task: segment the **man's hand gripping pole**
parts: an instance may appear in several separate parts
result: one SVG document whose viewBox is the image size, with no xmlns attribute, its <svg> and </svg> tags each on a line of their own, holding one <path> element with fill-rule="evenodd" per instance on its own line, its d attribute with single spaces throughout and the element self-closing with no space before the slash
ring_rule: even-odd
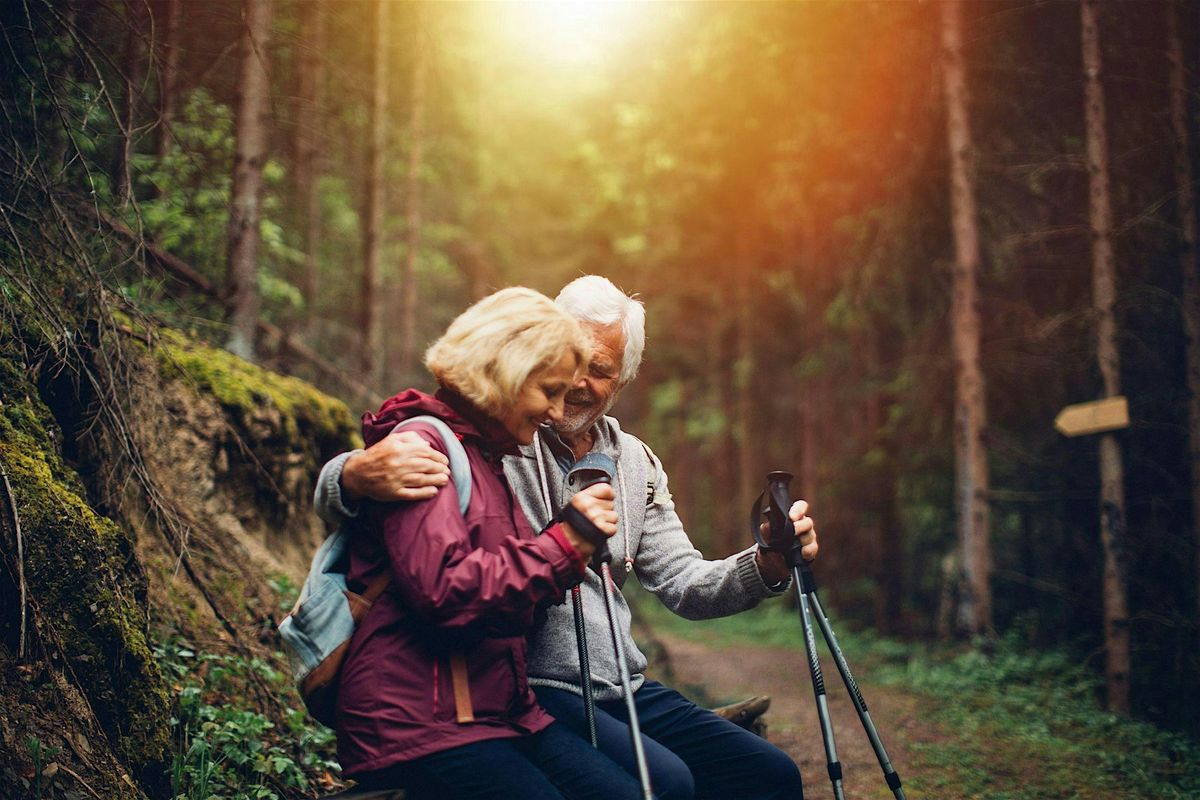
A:
<svg viewBox="0 0 1200 800">
<path fill-rule="evenodd" d="M 827 757 L 827 766 L 835 797 L 844 798 L 841 766 L 837 759 L 832 724 L 828 711 L 823 678 L 817 655 L 810 614 L 816 618 L 884 774 L 886 782 L 897 800 L 906 800 L 899 776 L 891 764 L 866 705 L 818 597 L 816 583 L 810 565 L 801 556 L 801 546 L 787 513 L 790 503 L 789 486 L 792 474 L 776 470 L 767 475 L 768 486 L 757 499 L 752 510 L 751 524 L 754 537 L 761 549 L 784 553 L 795 583 L 805 643 Z M 764 515 L 766 519 L 765 526 L 760 524 Z"/>
</svg>

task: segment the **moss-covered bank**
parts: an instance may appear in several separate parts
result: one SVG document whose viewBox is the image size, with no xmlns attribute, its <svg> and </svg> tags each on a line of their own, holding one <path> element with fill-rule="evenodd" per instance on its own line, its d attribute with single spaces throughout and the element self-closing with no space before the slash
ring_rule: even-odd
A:
<svg viewBox="0 0 1200 800">
<path fill-rule="evenodd" d="M 60 458 L 54 417 L 38 396 L 11 329 L 2 327 L 0 354 L 0 464 L 8 477 L 24 543 L 24 572 L 30 603 L 29 634 L 34 654 L 61 668 L 72 684 L 81 691 L 116 755 L 137 774 L 161 771 L 169 739 L 169 704 L 167 687 L 152 658 L 145 607 L 138 599 L 145 596 L 146 578 L 134 556 L 133 541 L 119 525 L 91 510 L 78 477 Z M 10 508 L 3 509 L 9 581 L 15 560 L 15 532 L 9 522 Z M 4 615 L 5 642 L 16 642 L 18 615 Z"/>
<path fill-rule="evenodd" d="M 166 682 L 155 659 L 180 641 L 196 651 L 196 664 L 257 664 L 235 688 L 225 685 L 207 701 L 286 732 L 272 741 L 315 780 L 325 776 L 308 731 L 296 732 L 299 702 L 284 679 L 263 679 L 286 669 L 274 628 L 283 612 L 277 587 L 296 585 L 324 531 L 309 505 L 317 470 L 332 455 L 359 443 L 355 421 L 345 405 L 297 379 L 277 375 L 149 321 L 101 315 L 92 306 L 57 307 L 55 320 L 38 315 L 45 309 L 13 304 L 0 311 L 0 465 L 9 479 L 25 550 L 19 560 L 6 496 L 0 497 L 0 797 L 70 797 L 84 785 L 105 798 L 164 798 L 179 790 L 179 760 L 191 734 L 172 724 L 181 717 L 181 688 L 174 675 Z M 20 560 L 28 592 L 29 648 L 18 658 Z M 271 796 L 292 796 L 304 780 L 293 775 L 286 789 L 276 775 Z"/>
<path fill-rule="evenodd" d="M 165 329 L 157 331 L 151 352 L 163 381 L 181 383 L 196 398 L 218 403 L 226 420 L 223 448 L 235 478 L 256 489 L 256 496 L 247 500 L 266 510 L 277 523 L 307 504 L 316 470 L 333 454 L 361 444 L 357 424 L 344 403 L 325 394 L 301 380 L 262 369 L 227 352 L 193 340 L 177 332 Z"/>
</svg>

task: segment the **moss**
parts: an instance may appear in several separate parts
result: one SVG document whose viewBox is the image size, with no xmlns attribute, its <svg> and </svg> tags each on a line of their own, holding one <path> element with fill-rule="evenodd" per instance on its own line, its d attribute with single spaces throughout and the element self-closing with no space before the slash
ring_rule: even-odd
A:
<svg viewBox="0 0 1200 800">
<path fill-rule="evenodd" d="M 219 403 L 229 425 L 226 440 L 218 443 L 226 457 L 219 462 L 218 473 L 230 472 L 220 477 L 253 493 L 246 501 L 271 514 L 274 524 L 284 525 L 299 509 L 307 509 L 313 479 L 322 463 L 339 452 L 362 445 L 357 424 L 344 403 L 325 394 L 302 380 L 270 372 L 224 351 L 194 341 L 175 331 L 163 328 L 155 334 L 150 351 L 162 378 L 184 385 L 194 396 Z"/>
<path fill-rule="evenodd" d="M 154 662 L 148 640 L 145 611 L 135 597 L 144 591 L 145 576 L 130 560 L 133 545 L 126 533 L 110 520 L 96 514 L 85 502 L 80 482 L 59 456 L 49 410 L 38 398 L 13 353 L 0 351 L 0 463 L 8 474 L 21 523 L 25 549 L 25 572 L 41 635 L 51 633 L 62 647 L 69 673 L 86 696 L 117 753 L 136 770 L 160 763 L 169 740 L 169 700 L 166 685 Z M 43 638 L 51 654 L 56 649 Z"/>
<path fill-rule="evenodd" d="M 293 440 L 306 436 L 327 440 L 359 442 L 356 423 L 344 403 L 321 392 L 302 380 L 277 374 L 251 364 L 226 351 L 195 342 L 174 331 L 160 331 L 160 345 L 155 352 L 162 375 L 167 378 L 183 378 L 199 391 L 210 394 L 227 409 L 243 415 L 251 415 L 265 406 L 278 410 L 282 416 L 282 435 Z"/>
</svg>

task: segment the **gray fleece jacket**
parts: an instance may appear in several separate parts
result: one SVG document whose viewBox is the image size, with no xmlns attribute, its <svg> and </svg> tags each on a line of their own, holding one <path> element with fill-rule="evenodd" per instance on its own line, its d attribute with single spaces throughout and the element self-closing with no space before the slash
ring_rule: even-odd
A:
<svg viewBox="0 0 1200 800">
<path fill-rule="evenodd" d="M 611 456 L 618 465 L 613 481 L 619 532 L 609 540 L 613 580 L 622 588 L 629 571 L 635 572 L 641 584 L 672 611 L 690 620 L 726 616 L 752 607 L 766 597 L 781 593 L 786 585 L 774 591 L 764 583 L 755 563 L 754 546 L 721 560 L 705 560 L 684 531 L 669 493 L 667 477 L 659 461 L 639 439 L 621 431 L 616 419 L 606 416 L 597 423 L 594 450 Z M 540 530 L 572 495 L 564 477 L 573 459 L 570 449 L 549 428 L 542 428 L 532 443 L 504 460 L 505 473 L 532 526 Z M 528 660 L 529 683 L 581 693 L 579 663 L 571 604 L 550 606 L 546 623 L 531 639 Z M 599 702 L 621 698 L 620 677 L 609 630 L 600 577 L 589 569 L 581 586 L 593 693 Z M 348 452 L 327 463 L 321 472 L 314 499 L 316 510 L 326 520 L 337 523 L 357 513 L 342 502 L 339 480 Z M 635 691 L 642 685 L 647 661 L 631 636 L 631 611 L 621 592 L 616 592 L 615 612 Z"/>
</svg>

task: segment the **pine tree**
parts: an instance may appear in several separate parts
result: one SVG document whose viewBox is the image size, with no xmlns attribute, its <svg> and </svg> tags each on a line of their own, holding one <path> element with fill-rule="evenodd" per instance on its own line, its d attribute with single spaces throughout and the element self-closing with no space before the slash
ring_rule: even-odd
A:
<svg viewBox="0 0 1200 800">
<path fill-rule="evenodd" d="M 951 327 L 956 376 L 954 409 L 955 485 L 958 535 L 964 576 L 959 611 L 959 627 L 972 636 L 987 632 L 992 626 L 991 563 L 989 528 L 987 455 L 983 440 L 986 417 L 985 381 L 980 362 L 980 323 L 978 281 L 981 261 L 973 163 L 974 151 L 970 126 L 969 99 L 962 53 L 962 2 L 947 0 L 941 6 L 944 81 L 947 111 L 947 127 L 951 174 L 951 210 L 955 255 L 952 286 Z"/>
<path fill-rule="evenodd" d="M 236 145 L 229 227 L 229 245 L 226 281 L 226 291 L 229 319 L 228 349 L 243 358 L 254 359 L 254 337 L 260 302 L 257 286 L 258 261 L 261 241 L 260 225 L 263 188 L 263 170 L 267 155 L 270 89 L 268 73 L 272 9 L 272 0 L 243 0 L 243 28 L 240 45 L 240 94 L 236 117 Z"/>
</svg>

